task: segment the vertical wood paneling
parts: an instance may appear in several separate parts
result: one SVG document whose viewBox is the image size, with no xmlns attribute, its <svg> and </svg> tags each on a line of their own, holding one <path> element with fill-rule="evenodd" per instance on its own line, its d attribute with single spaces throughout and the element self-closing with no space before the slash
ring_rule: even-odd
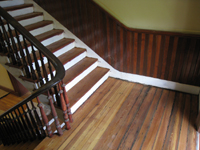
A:
<svg viewBox="0 0 200 150">
<path fill-rule="evenodd" d="M 79 38 L 84 42 L 105 60 L 115 68 L 120 71 L 147 76 L 168 80 L 183 83 L 195 85 L 200 85 L 199 79 L 200 71 L 200 52 L 200 35 L 190 35 L 168 32 L 131 29 L 126 27 L 120 23 L 114 18 L 93 2 L 89 0 L 84 0 L 80 1 L 76 0 L 66 0 L 64 1 L 60 0 L 56 1 L 50 0 L 33 0 L 36 2 Z"/>
</svg>

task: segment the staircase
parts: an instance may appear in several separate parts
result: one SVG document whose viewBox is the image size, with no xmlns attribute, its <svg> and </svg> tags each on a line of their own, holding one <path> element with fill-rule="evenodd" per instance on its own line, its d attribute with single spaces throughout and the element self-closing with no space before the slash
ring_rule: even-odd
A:
<svg viewBox="0 0 200 150">
<path fill-rule="evenodd" d="M 65 70 L 65 75 L 63 79 L 64 87 L 67 93 L 69 101 L 72 114 L 76 111 L 109 76 L 109 69 L 101 67 L 99 67 L 103 65 L 99 65 L 99 58 L 96 54 L 92 58 L 85 46 L 81 47 L 82 43 L 73 35 L 66 30 L 68 29 L 56 28 L 55 26 L 55 22 L 51 20 L 45 19 L 43 12 L 38 12 L 34 11 L 34 4 L 25 4 L 23 0 L 13 0 L 11 1 L 1 1 L 0 6 L 2 7 L 24 27 L 28 31 L 50 51 L 58 58 L 63 65 Z M 48 59 L 36 51 L 35 55 L 38 61 L 38 66 L 42 68 L 46 67 L 47 73 L 48 74 L 42 73 L 43 79 L 37 80 L 39 78 L 37 74 L 33 75 L 37 77 L 28 76 L 25 68 L 27 66 L 13 65 L 10 58 L 7 53 L 0 53 L 0 63 L 22 83 L 28 90 L 33 91 L 40 88 L 42 84 L 40 83 L 50 80 L 55 72 L 54 73 L 55 68 L 52 68 L 52 74 L 48 66 Z M 26 54 L 28 65 L 28 67 L 31 71 L 36 73 L 38 71 L 37 64 L 29 61 L 34 58 L 34 54 L 31 53 L 33 47 L 28 41 L 25 45 L 21 44 Z M 56 98 L 59 94 L 54 87 L 53 92 L 53 98 L 57 107 L 61 107 L 60 103 Z M 18 36 L 15 32 L 11 26 L 14 41 L 17 43 Z M 23 43 L 23 39 L 19 34 L 19 39 L 21 43 Z M 5 24 L 5 29 L 9 32 L 8 28 Z M 27 52 L 31 52 L 29 56 Z M 21 56 L 20 58 L 22 62 L 23 61 Z"/>
<path fill-rule="evenodd" d="M 83 102 L 105 81 L 109 75 L 109 69 L 103 68 L 98 66 L 98 59 L 89 57 L 87 55 L 87 50 L 83 48 L 77 46 L 75 39 L 66 36 L 64 30 L 60 29 L 55 29 L 54 26 L 53 21 L 49 20 L 44 20 L 43 13 L 39 12 L 34 12 L 33 4 L 24 4 L 23 1 L 20 4 L 3 8 L 10 14 L 21 24 L 44 45 L 48 49 L 61 61 L 66 71 L 65 73 L 64 82 L 66 91 L 67 91 L 70 102 L 72 113 L 74 113 Z M 11 65 L 7 56 L 1 56 L 1 62 L 5 67 L 5 65 L 10 66 L 9 69 L 10 70 L 14 68 L 18 70 L 17 77 L 15 72 L 15 77 L 20 78 L 26 82 L 22 81 L 24 85 L 29 84 L 28 89 L 33 90 L 39 86 L 35 81 L 31 79 L 24 76 L 23 71 L 14 66 Z M 39 60 L 39 55 L 37 52 L 36 55 Z M 28 43 L 28 49 L 30 49 L 30 45 Z M 47 64 L 47 59 L 43 61 Z M 30 87 L 30 84 L 34 86 Z M 40 67 L 42 66 L 40 63 Z"/>
</svg>

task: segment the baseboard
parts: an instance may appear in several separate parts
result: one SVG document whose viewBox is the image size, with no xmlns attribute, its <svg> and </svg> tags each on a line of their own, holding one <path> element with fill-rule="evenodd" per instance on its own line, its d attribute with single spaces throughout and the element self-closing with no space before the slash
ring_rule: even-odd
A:
<svg viewBox="0 0 200 150">
<path fill-rule="evenodd" d="M 150 77 L 139 75 L 127 73 L 121 72 L 117 72 L 113 73 L 111 72 L 110 76 L 116 78 L 117 78 L 128 81 L 133 82 L 139 83 L 142 84 L 149 85 L 153 86 L 167 89 L 172 90 L 178 91 L 191 94 L 199 95 L 200 89 L 200 87 L 199 86 L 195 86 L 186 84 L 179 83 L 177 82 L 169 81 L 161 79 Z"/>
</svg>

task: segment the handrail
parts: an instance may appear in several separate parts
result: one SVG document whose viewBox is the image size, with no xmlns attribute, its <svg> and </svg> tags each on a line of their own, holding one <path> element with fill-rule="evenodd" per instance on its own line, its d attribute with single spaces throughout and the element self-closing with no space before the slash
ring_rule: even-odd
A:
<svg viewBox="0 0 200 150">
<path fill-rule="evenodd" d="M 57 57 L 56 57 L 44 46 L 31 34 L 20 24 L 9 14 L 1 7 L 0 8 L 0 15 L 9 23 L 21 34 L 30 42 L 32 43 L 34 47 L 35 47 L 42 52 L 42 54 L 46 56 L 52 64 L 54 67 L 56 71 L 56 75 L 54 77 L 51 81 L 49 81 L 38 89 L 36 90 L 28 97 L 21 102 L 11 108 L 2 114 L 0 117 L 6 115 L 11 112 L 18 107 L 26 103 L 35 98 L 39 95 L 43 93 L 60 82 L 63 78 L 65 74 L 65 72 L 64 68 L 62 64 L 58 59 Z"/>
</svg>

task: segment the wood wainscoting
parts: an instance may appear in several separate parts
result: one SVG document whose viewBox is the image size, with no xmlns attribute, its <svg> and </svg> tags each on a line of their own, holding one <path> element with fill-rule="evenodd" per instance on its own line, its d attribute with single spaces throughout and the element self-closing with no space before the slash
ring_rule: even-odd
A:
<svg viewBox="0 0 200 150">
<path fill-rule="evenodd" d="M 118 70 L 124 72 L 136 74 L 168 80 L 186 84 L 195 85 L 200 86 L 200 35 L 184 34 L 180 33 L 135 29 L 129 28 L 125 26 L 92 1 L 93 0 L 56 0 L 58 1 L 50 0 L 33 0 L 36 2 L 79 38 L 111 65 Z"/>
</svg>

